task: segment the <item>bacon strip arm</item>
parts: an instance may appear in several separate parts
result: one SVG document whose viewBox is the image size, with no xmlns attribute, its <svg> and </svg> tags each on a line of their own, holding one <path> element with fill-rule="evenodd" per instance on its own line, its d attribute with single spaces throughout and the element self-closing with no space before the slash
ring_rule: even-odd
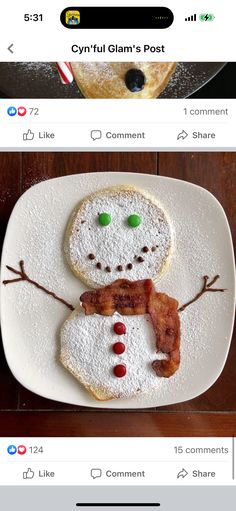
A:
<svg viewBox="0 0 236 511">
<path fill-rule="evenodd" d="M 152 366 L 157 375 L 168 378 L 174 374 L 179 367 L 180 361 L 180 323 L 178 311 L 178 301 L 165 294 L 153 292 L 150 300 L 149 309 L 149 313 L 151 317 L 154 330 L 155 331 L 157 352 L 161 352 L 168 355 L 168 360 L 157 360 L 152 363 Z"/>
<path fill-rule="evenodd" d="M 152 280 L 149 279 L 136 281 L 131 281 L 124 279 L 118 279 L 112 284 L 100 289 L 83 293 L 80 299 L 86 315 L 94 314 L 95 313 L 107 316 L 113 315 L 116 311 L 122 315 L 135 315 L 149 313 L 151 318 L 156 337 L 156 344 L 157 352 L 164 353 L 169 356 L 167 360 L 157 360 L 152 363 L 152 367 L 158 376 L 164 377 L 168 378 L 174 374 L 178 368 L 180 363 L 180 324 L 178 312 L 178 301 L 165 294 L 156 292 Z"/>
</svg>

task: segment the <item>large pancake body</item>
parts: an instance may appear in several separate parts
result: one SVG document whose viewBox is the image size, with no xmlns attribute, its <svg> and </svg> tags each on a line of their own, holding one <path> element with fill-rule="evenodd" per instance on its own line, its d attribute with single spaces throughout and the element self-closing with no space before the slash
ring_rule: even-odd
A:
<svg viewBox="0 0 236 511">
<path fill-rule="evenodd" d="M 152 362 L 158 358 L 162 360 L 166 358 L 163 353 L 156 354 L 155 336 L 149 314 L 134 316 L 121 316 L 116 313 L 110 317 L 96 315 L 86 316 L 78 308 L 64 323 L 61 330 L 61 338 L 60 361 L 69 372 L 98 400 L 104 400 L 132 397 L 143 392 L 148 392 L 160 385 L 160 381 L 152 367 Z M 125 323 L 127 330 L 126 335 L 118 337 L 114 332 L 113 327 L 118 320 Z M 113 369 L 118 364 L 125 364 L 127 372 L 124 378 L 117 378 L 114 374 Z M 121 340 L 125 343 L 125 352 L 121 355 L 116 355 L 112 348 L 114 343 Z"/>
<path fill-rule="evenodd" d="M 86 98 L 144 99 L 149 99 L 158 97 L 168 84 L 170 78 L 176 67 L 175 62 L 83 62 L 75 62 L 71 64 L 78 87 Z M 140 69 L 144 74 L 146 78 L 146 82 L 144 88 L 139 92 L 131 92 L 127 87 L 125 83 L 125 76 L 128 70 L 134 68 Z"/>
</svg>

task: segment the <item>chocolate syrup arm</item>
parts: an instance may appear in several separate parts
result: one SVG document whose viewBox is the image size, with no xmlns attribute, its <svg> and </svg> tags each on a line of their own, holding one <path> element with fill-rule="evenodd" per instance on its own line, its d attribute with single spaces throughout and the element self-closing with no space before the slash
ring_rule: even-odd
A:
<svg viewBox="0 0 236 511">
<path fill-rule="evenodd" d="M 209 278 L 210 277 L 206 276 L 203 277 L 204 281 L 203 286 L 200 292 L 197 293 L 195 297 L 183 305 L 178 309 L 178 312 L 183 312 L 187 307 L 195 302 L 201 298 L 201 296 L 207 292 L 223 292 L 227 289 L 213 288 L 212 287 L 214 284 L 220 277 L 221 276 L 217 275 L 211 280 L 213 281 L 208 282 Z"/>
<path fill-rule="evenodd" d="M 74 311 L 75 307 L 71 304 L 66 301 L 62 298 L 58 296 L 53 292 L 48 290 L 43 286 L 37 282 L 29 278 L 29 277 L 26 273 L 24 267 L 24 262 L 22 259 L 19 263 L 20 271 L 13 268 L 9 266 L 6 266 L 8 270 L 15 274 L 20 275 L 20 278 L 16 278 L 11 280 L 4 280 L 3 283 L 5 285 L 22 281 L 25 281 L 33 285 L 44 292 L 52 297 L 56 300 L 62 303 L 66 306 L 72 311 Z"/>
<path fill-rule="evenodd" d="M 74 311 L 75 307 L 62 298 L 58 296 L 53 292 L 48 290 L 43 286 L 37 282 L 29 278 L 25 271 L 24 266 L 24 262 L 22 259 L 19 263 L 20 271 L 15 269 L 10 266 L 6 266 L 8 270 L 15 274 L 21 277 L 9 280 L 4 280 L 3 283 L 5 285 L 22 281 L 26 281 L 51 296 L 56 300 L 62 303 L 66 306 L 72 311 Z M 198 300 L 207 292 L 223 292 L 227 289 L 219 288 L 211 288 L 214 284 L 221 276 L 217 275 L 208 283 L 209 277 L 204 275 L 203 279 L 204 281 L 202 289 L 196 295 L 196 296 L 184 304 L 180 308 L 179 306 L 178 312 L 182 312 L 189 306 Z"/>
</svg>

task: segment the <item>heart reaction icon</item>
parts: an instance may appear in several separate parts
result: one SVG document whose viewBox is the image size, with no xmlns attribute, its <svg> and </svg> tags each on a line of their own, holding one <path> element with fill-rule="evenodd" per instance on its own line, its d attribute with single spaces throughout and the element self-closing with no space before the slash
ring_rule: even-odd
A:
<svg viewBox="0 0 236 511">
<path fill-rule="evenodd" d="M 22 106 L 18 108 L 18 115 L 23 117 L 24 116 L 26 115 L 27 111 L 25 107 Z"/>
<path fill-rule="evenodd" d="M 17 451 L 19 455 L 23 455 L 25 454 L 27 450 L 25 446 L 23 445 L 19 445 Z"/>
</svg>

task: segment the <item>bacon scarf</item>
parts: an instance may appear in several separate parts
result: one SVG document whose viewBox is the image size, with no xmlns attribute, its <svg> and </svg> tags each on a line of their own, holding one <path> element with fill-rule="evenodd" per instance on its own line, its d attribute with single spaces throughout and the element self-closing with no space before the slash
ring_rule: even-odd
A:
<svg viewBox="0 0 236 511">
<path fill-rule="evenodd" d="M 180 363 L 180 324 L 178 312 L 178 301 L 165 294 L 156 292 L 152 280 L 148 279 L 144 280 L 132 281 L 124 279 L 118 279 L 112 284 L 97 290 L 84 292 L 80 298 L 86 315 L 90 315 L 96 313 L 101 315 L 110 316 L 117 312 L 123 315 L 135 315 L 148 313 L 150 315 L 156 338 L 156 350 L 169 356 L 167 360 L 155 360 L 151 365 L 158 376 L 164 377 L 168 378 L 174 374 L 178 368 Z"/>
</svg>

